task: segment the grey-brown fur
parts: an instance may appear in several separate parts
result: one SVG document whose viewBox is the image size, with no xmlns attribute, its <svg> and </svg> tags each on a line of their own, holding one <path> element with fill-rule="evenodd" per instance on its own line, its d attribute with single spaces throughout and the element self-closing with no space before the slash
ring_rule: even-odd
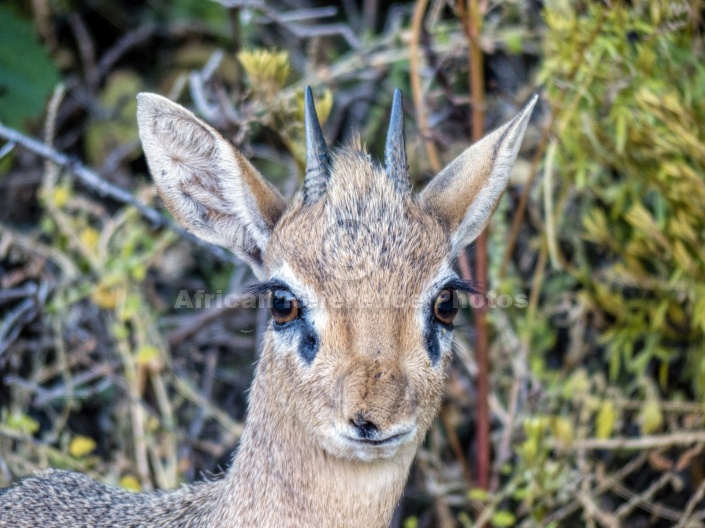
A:
<svg viewBox="0 0 705 528">
<path fill-rule="evenodd" d="M 247 423 L 234 462 L 223 478 L 168 492 L 136 494 L 104 486 L 84 476 L 64 471 L 46 471 L 0 492 L 0 528 L 79 526 L 136 527 L 387 527 L 402 491 L 415 453 L 434 418 L 442 396 L 446 365 L 450 359 L 452 333 L 433 322 L 430 308 L 443 283 L 454 276 L 452 258 L 485 226 L 504 189 L 535 100 L 514 120 L 466 151 L 417 196 L 398 181 L 407 170 L 394 171 L 394 179 L 356 143 L 332 155 L 332 166 L 316 200 L 306 200 L 300 192 L 288 207 L 275 189 L 218 133 L 186 110 L 158 96 L 145 94 L 139 97 L 138 118 L 143 146 L 160 195 L 172 214 L 197 235 L 231 249 L 246 260 L 261 279 L 283 281 L 306 308 L 294 326 L 269 327 L 251 391 Z M 301 356 L 299 345 L 310 332 L 317 349 L 313 359 Z M 356 427 L 355 419 L 374 426 L 368 440 Z M 436 340 L 440 354 L 433 361 L 429 353 L 429 334 Z"/>
<path fill-rule="evenodd" d="M 161 526 L 177 528 L 207 527 L 208 510 L 216 497 L 214 483 L 205 483 L 171 492 L 162 492 L 147 494 L 138 494 L 103 485 L 84 475 L 69 471 L 47 470 L 38 475 L 24 479 L 19 487 L 9 488 L 6 494 L 0 496 L 0 526 L 5 527 L 89 527 L 116 526 L 138 528 Z M 184 515 L 187 510 L 191 515 Z"/>
</svg>

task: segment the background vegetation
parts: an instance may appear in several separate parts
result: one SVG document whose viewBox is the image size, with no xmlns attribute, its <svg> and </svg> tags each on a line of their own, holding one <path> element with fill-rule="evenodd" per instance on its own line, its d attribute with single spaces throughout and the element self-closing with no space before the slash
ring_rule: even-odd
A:
<svg viewBox="0 0 705 528">
<path fill-rule="evenodd" d="M 502 124 L 538 89 L 542 96 L 507 193 L 490 226 L 487 291 L 528 296 L 528 306 L 488 310 L 490 375 L 476 361 L 471 313 L 464 313 L 443 410 L 421 451 L 393 525 L 406 527 L 501 526 L 703 526 L 705 515 L 705 131 L 704 5 L 700 0 L 608 2 L 532 1 L 345 1 L 335 8 L 322 2 L 224 0 L 206 1 L 11 0 L 0 6 L 0 200 L 0 487 L 45 466 L 85 471 L 99 480 L 137 490 L 172 488 L 226 468 L 243 426 L 248 388 L 268 315 L 263 309 L 174 308 L 179 290 L 236 293 L 253 278 L 231 255 L 195 241 L 173 225 L 160 206 L 141 153 L 135 121 L 135 93 L 153 90 L 192 108 L 231 139 L 289 197 L 297 187 L 303 170 L 302 89 L 312 84 L 329 144 L 341 143 L 357 130 L 380 158 L 393 87 L 404 90 L 411 173 L 418 188 L 481 132 Z M 469 248 L 464 274 L 478 269 L 477 251 Z M 489 425 L 491 452 L 482 439 L 483 425 Z M 478 412 L 486 398 L 490 416 Z"/>
</svg>

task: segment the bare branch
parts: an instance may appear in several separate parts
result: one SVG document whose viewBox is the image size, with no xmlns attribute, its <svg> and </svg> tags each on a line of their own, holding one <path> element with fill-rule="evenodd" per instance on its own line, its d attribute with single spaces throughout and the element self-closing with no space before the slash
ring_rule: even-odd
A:
<svg viewBox="0 0 705 528">
<path fill-rule="evenodd" d="M 94 171 L 82 164 L 77 160 L 13 129 L 0 124 L 0 136 L 10 142 L 21 146 L 45 159 L 49 160 L 66 169 L 88 188 L 96 192 L 101 196 L 110 198 L 122 203 L 135 207 L 143 217 L 151 222 L 154 227 L 166 227 L 188 240 L 203 248 L 219 260 L 226 262 L 239 263 L 239 259 L 220 248 L 202 241 L 178 226 L 163 216 L 156 210 L 138 201 L 131 193 L 104 180 Z"/>
<path fill-rule="evenodd" d="M 259 11 L 267 18 L 292 32 L 297 37 L 306 38 L 333 35 L 341 35 L 353 49 L 358 49 L 361 43 L 348 24 L 340 23 L 326 24 L 315 26 L 303 26 L 293 22 L 319 17 L 328 17 L 338 11 L 333 7 L 326 7 L 315 9 L 302 9 L 281 13 L 270 7 L 260 0 L 211 0 L 228 8 L 249 8 Z"/>
<path fill-rule="evenodd" d="M 571 447 L 572 450 L 639 450 L 661 448 L 675 446 L 684 446 L 698 443 L 705 442 L 705 431 L 696 431 L 694 432 L 680 432 L 669 435 L 655 436 L 647 436 L 631 438 L 591 439 L 576 440 Z"/>
</svg>

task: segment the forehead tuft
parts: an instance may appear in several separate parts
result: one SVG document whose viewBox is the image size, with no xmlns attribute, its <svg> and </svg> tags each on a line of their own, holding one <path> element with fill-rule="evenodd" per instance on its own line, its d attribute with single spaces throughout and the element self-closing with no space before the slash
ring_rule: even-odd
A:
<svg viewBox="0 0 705 528">
<path fill-rule="evenodd" d="M 380 292 L 388 290 L 391 284 L 396 289 L 410 295 L 417 293 L 448 257 L 450 245 L 439 222 L 421 208 L 410 192 L 402 192 L 387 176 L 383 167 L 375 161 L 358 144 L 337 150 L 332 157 L 331 175 L 326 192 L 318 202 L 306 206 L 299 196 L 276 227 L 270 240 L 266 255 L 267 267 L 271 270 L 276 269 L 278 262 L 288 261 L 295 273 L 321 291 L 341 293 L 351 288 Z"/>
</svg>

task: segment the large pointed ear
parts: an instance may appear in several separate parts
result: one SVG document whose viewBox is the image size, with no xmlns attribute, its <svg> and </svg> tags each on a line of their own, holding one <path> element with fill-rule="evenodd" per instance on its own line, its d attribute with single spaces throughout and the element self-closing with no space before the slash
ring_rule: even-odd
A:
<svg viewBox="0 0 705 528">
<path fill-rule="evenodd" d="M 530 101 L 513 120 L 488 135 L 465 151 L 432 180 L 420 196 L 421 203 L 443 223 L 450 236 L 454 254 L 473 241 L 481 232 L 488 222 L 508 184 L 511 169 L 516 159 L 525 131 L 538 96 L 534 95 Z"/>
<path fill-rule="evenodd" d="M 160 195 L 167 208 L 179 222 L 196 235 L 209 242 L 225 247 L 250 264 L 258 277 L 263 275 L 263 254 L 272 231 L 287 206 L 284 199 L 235 148 L 210 126 L 197 118 L 189 111 L 163 97 L 153 94 L 143 93 L 138 95 L 137 115 L 140 137 L 150 170 Z"/>
</svg>

